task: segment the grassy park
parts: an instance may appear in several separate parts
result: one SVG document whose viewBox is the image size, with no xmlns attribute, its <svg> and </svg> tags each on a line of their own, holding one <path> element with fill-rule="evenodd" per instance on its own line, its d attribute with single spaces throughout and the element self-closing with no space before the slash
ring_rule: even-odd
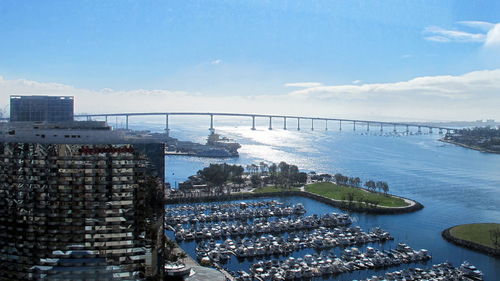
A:
<svg viewBox="0 0 500 281">
<path fill-rule="evenodd" d="M 494 241 L 491 237 L 491 231 L 495 230 L 500 232 L 500 224 L 496 223 L 478 223 L 474 224 L 469 224 L 459 225 L 454 227 L 450 229 L 450 235 L 457 238 L 468 241 L 485 246 L 492 248 L 495 248 Z"/>
<path fill-rule="evenodd" d="M 353 202 L 376 202 L 377 206 L 392 207 L 402 207 L 410 205 L 402 199 L 381 193 L 375 192 L 370 192 L 360 188 L 336 185 L 337 184 L 324 182 L 322 183 L 316 183 L 308 185 L 305 188 L 306 191 L 323 196 L 329 198 L 339 200 L 349 200 L 349 198 L 353 198 Z"/>
</svg>

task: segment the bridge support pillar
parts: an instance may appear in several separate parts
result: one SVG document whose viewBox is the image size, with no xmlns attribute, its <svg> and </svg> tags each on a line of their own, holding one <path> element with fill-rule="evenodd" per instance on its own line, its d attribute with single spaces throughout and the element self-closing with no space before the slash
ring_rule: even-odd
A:
<svg viewBox="0 0 500 281">
<path fill-rule="evenodd" d="M 370 123 L 369 122 L 365 123 L 367 124 L 367 131 L 370 131 Z"/>
<path fill-rule="evenodd" d="M 314 119 L 311 118 L 311 131 L 314 131 Z"/>
<path fill-rule="evenodd" d="M 353 121 L 353 131 L 356 131 L 356 121 Z"/>
<path fill-rule="evenodd" d="M 209 130 L 212 132 L 214 132 L 214 128 L 213 124 L 214 120 L 213 117 L 214 117 L 212 113 L 210 116 L 210 126 Z"/>
<path fill-rule="evenodd" d="M 409 127 L 410 126 L 406 125 L 406 132 L 408 135 L 409 131 Z"/>
<path fill-rule="evenodd" d="M 105 115 L 105 122 L 108 123 L 108 115 Z"/>
<path fill-rule="evenodd" d="M 418 132 L 420 135 L 421 131 L 421 126 L 418 126 Z"/>
<path fill-rule="evenodd" d="M 272 117 L 269 117 L 269 128 L 267 129 L 272 130 Z"/>
<path fill-rule="evenodd" d="M 255 116 L 252 116 L 252 126 L 251 130 L 256 130 L 255 125 Z"/>
<path fill-rule="evenodd" d="M 443 134 L 443 131 L 440 127 L 439 132 L 439 134 Z"/>
<path fill-rule="evenodd" d="M 380 132 L 383 132 L 383 125 L 384 124 L 380 123 Z"/>
<path fill-rule="evenodd" d="M 328 131 L 328 121 L 329 120 L 325 119 L 325 131 Z"/>
<path fill-rule="evenodd" d="M 429 127 L 429 133 L 433 134 L 431 133 L 433 133 L 432 127 Z"/>
<path fill-rule="evenodd" d="M 287 119 L 288 118 L 284 117 L 284 122 L 283 129 L 286 130 L 287 130 Z"/>
<path fill-rule="evenodd" d="M 396 124 L 393 124 L 394 128 L 393 126 L 393 132 L 396 133 L 397 132 L 396 128 Z"/>
<path fill-rule="evenodd" d="M 342 131 L 342 120 L 339 120 L 339 130 Z"/>
<path fill-rule="evenodd" d="M 165 133 L 168 138 L 169 136 L 169 116 L 167 113 L 165 116 Z"/>
<path fill-rule="evenodd" d="M 129 115 L 126 115 L 126 130 L 130 129 L 129 128 Z"/>
<path fill-rule="evenodd" d="M 297 131 L 300 131 L 300 118 L 297 118 Z"/>
</svg>

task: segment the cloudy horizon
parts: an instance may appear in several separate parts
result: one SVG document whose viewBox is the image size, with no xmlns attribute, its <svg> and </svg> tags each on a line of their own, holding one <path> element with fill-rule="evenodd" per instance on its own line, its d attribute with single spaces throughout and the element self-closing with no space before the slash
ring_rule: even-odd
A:
<svg viewBox="0 0 500 281">
<path fill-rule="evenodd" d="M 168 89 L 152 89 L 118 90 L 107 88 L 95 90 L 80 88 L 56 82 L 42 82 L 24 79 L 6 79 L 0 76 L 0 96 L 4 111 L 8 112 L 9 95 L 67 95 L 75 97 L 75 113 L 157 112 L 228 112 L 294 115 L 339 118 L 351 118 L 402 121 L 469 121 L 481 119 L 500 119 L 497 102 L 500 91 L 500 69 L 475 71 L 455 76 L 450 75 L 417 77 L 409 80 L 385 83 L 365 83 L 359 82 L 343 85 L 328 85 L 318 82 L 290 82 L 282 85 L 288 92 L 279 94 L 242 95 L 229 95 L 221 96 L 206 94 L 202 92 L 190 92 Z"/>
</svg>

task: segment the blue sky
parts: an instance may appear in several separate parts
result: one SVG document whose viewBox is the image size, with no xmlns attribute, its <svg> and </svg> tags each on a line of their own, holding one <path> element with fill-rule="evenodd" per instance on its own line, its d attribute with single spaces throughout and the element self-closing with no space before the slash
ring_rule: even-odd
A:
<svg viewBox="0 0 500 281">
<path fill-rule="evenodd" d="M 23 1 L 1 0 L 0 5 L 0 76 L 7 81 L 27 80 L 42 83 L 57 83 L 81 90 L 102 92 L 103 88 L 122 92 L 142 90 L 161 90 L 207 97 L 228 97 L 287 96 L 295 89 L 284 85 L 301 82 L 314 82 L 326 86 L 339 86 L 405 82 L 419 77 L 458 76 L 476 71 L 495 70 L 500 66 L 499 50 L 493 30 L 500 21 L 500 1 L 492 1 L 236 1 Z M 319 92 L 332 89 L 319 88 Z"/>
</svg>

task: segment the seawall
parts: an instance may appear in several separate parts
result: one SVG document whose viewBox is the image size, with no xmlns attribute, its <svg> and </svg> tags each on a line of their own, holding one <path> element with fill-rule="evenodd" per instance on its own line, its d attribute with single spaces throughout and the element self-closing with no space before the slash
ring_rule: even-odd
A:
<svg viewBox="0 0 500 281">
<path fill-rule="evenodd" d="M 495 249 L 479 244 L 469 241 L 458 238 L 452 235 L 451 236 L 450 230 L 454 227 L 450 227 L 442 231 L 442 237 L 449 242 L 453 243 L 453 244 L 467 248 L 476 251 L 497 257 L 500 257 L 500 249 Z"/>
</svg>

